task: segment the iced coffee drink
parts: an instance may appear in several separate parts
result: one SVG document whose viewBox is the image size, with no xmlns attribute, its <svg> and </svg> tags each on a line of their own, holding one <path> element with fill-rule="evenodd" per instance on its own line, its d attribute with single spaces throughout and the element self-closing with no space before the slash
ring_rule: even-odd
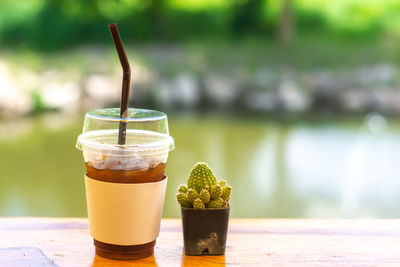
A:
<svg viewBox="0 0 400 267">
<path fill-rule="evenodd" d="M 173 140 L 168 131 L 167 118 L 165 114 L 157 111 L 134 109 L 129 109 L 129 116 L 123 120 L 127 122 L 126 145 L 118 145 L 118 125 L 120 121 L 118 109 L 102 109 L 86 113 L 83 133 L 78 137 L 77 147 L 83 151 L 84 159 L 86 168 L 85 181 L 90 232 L 93 237 L 97 255 L 117 259 L 133 259 L 145 257 L 153 254 L 155 242 L 159 232 L 167 178 L 164 172 L 169 152 L 174 148 Z"/>
</svg>

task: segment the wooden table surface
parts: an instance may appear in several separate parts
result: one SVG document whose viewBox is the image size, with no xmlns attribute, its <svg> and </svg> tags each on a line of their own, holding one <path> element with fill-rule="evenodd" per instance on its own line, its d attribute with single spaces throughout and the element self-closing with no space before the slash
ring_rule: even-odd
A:
<svg viewBox="0 0 400 267">
<path fill-rule="evenodd" d="M 95 255 L 91 237 L 88 231 L 87 219 L 67 218 L 0 218 L 0 266 L 27 266 L 27 262 L 33 263 L 33 259 L 41 263 L 36 266 L 51 266 L 52 262 L 59 266 L 214 266 L 346 266 L 400 266 L 400 220 L 328 220 L 306 219 L 231 219 L 229 227 L 226 256 L 185 256 L 183 252 L 183 245 L 181 223 L 179 219 L 163 219 L 160 233 L 155 250 L 155 255 L 141 260 L 131 261 L 118 261 L 106 259 Z"/>
</svg>

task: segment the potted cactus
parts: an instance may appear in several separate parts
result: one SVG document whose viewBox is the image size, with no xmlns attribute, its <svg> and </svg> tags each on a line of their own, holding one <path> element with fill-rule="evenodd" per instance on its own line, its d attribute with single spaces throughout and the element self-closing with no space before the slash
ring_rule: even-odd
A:
<svg viewBox="0 0 400 267">
<path fill-rule="evenodd" d="M 226 241 L 230 207 L 229 202 L 232 189 L 225 180 L 217 180 L 214 174 L 207 164 L 199 162 L 192 168 L 186 185 L 183 184 L 178 187 L 177 199 L 181 207 L 185 255 L 220 255 L 225 253 Z"/>
</svg>

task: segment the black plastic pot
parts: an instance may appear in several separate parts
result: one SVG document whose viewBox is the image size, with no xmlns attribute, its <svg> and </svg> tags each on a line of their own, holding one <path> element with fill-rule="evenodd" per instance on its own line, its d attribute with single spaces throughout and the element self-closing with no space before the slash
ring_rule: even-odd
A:
<svg viewBox="0 0 400 267">
<path fill-rule="evenodd" d="M 185 255 L 220 255 L 225 254 L 225 251 L 227 235 L 230 208 L 206 209 L 194 209 L 181 207 L 183 230 L 184 243 Z"/>
</svg>

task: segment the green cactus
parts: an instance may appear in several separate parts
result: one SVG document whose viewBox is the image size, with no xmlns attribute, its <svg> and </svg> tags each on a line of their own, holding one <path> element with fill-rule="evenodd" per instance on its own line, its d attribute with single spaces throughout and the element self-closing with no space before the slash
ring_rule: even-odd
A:
<svg viewBox="0 0 400 267">
<path fill-rule="evenodd" d="M 232 192 L 232 187 L 227 185 L 225 186 L 223 186 L 222 189 L 221 198 L 226 201 L 229 201 L 230 200 L 231 190 Z"/>
<path fill-rule="evenodd" d="M 210 194 L 212 199 L 217 199 L 221 196 L 222 190 L 221 186 L 218 184 L 217 184 L 212 187 L 211 186 Z"/>
<path fill-rule="evenodd" d="M 211 200 L 207 205 L 207 208 L 221 208 L 225 207 L 225 201 L 220 198 L 219 198 Z"/>
<path fill-rule="evenodd" d="M 218 180 L 218 184 L 222 186 L 226 186 L 227 184 L 228 183 L 224 180 L 220 180 L 219 182 Z"/>
<path fill-rule="evenodd" d="M 196 198 L 193 203 L 193 208 L 196 209 L 203 209 L 205 208 L 205 204 L 204 203 L 200 198 Z"/>
<path fill-rule="evenodd" d="M 179 193 L 175 196 L 177 196 L 178 203 L 182 206 L 187 208 L 191 208 L 191 203 L 188 201 L 187 194 L 183 193 Z"/>
<path fill-rule="evenodd" d="M 180 186 L 179 184 L 178 191 L 178 192 L 183 193 L 187 193 L 188 191 L 188 189 L 186 185 L 185 184 L 181 184 Z"/>
<path fill-rule="evenodd" d="M 212 171 L 206 163 L 204 163 L 198 162 L 192 169 L 189 177 L 187 181 L 187 184 L 189 188 L 193 188 L 197 190 L 199 192 L 207 186 L 210 188 L 217 183 L 215 176 Z"/>
<path fill-rule="evenodd" d="M 193 188 L 189 188 L 188 190 L 187 197 L 189 202 L 192 203 L 193 203 L 196 198 L 199 198 L 199 193 L 194 189 Z"/>
<path fill-rule="evenodd" d="M 208 190 L 209 189 L 205 189 L 201 190 L 201 191 L 199 195 L 200 195 L 200 198 L 205 204 L 209 202 L 210 200 L 210 194 Z"/>
<path fill-rule="evenodd" d="M 229 202 L 232 189 L 225 180 L 221 180 L 217 181 L 212 171 L 206 163 L 198 162 L 192 169 L 189 177 L 187 181 L 187 185 L 183 184 L 179 185 L 178 189 L 177 198 L 178 202 L 182 207 L 198 209 L 211 208 L 222 208 L 229 207 Z"/>
</svg>

